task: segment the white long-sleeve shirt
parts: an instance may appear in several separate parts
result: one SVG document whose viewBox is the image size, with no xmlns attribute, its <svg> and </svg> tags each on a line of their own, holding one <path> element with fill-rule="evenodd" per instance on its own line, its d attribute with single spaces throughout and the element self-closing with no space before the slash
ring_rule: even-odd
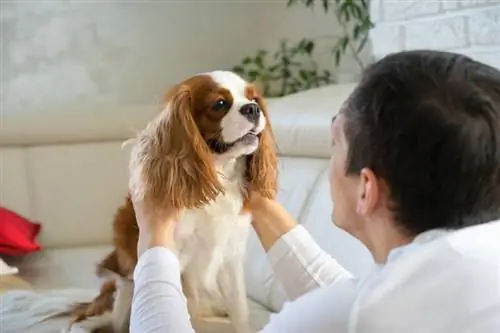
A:
<svg viewBox="0 0 500 333">
<path fill-rule="evenodd" d="M 355 278 L 318 246 L 302 226 L 298 226 L 280 238 L 267 254 L 277 278 L 283 286 L 290 300 L 278 314 L 273 314 L 269 323 L 260 333 L 455 333 L 500 333 L 500 221 L 483 225 L 454 232 L 435 230 L 421 234 L 410 244 L 392 251 L 385 265 L 375 265 L 371 273 L 362 278 Z M 182 293 L 178 260 L 172 252 L 165 248 L 151 248 L 140 257 L 134 276 L 135 283 L 130 333 L 194 333 L 188 315 L 185 297 Z"/>
</svg>

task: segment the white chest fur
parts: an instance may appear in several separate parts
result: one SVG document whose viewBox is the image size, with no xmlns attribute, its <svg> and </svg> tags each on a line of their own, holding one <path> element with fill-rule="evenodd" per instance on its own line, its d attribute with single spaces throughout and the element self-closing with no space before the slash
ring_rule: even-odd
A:
<svg viewBox="0 0 500 333">
<path fill-rule="evenodd" d="M 231 316 L 232 308 L 245 306 L 237 303 L 246 302 L 246 292 L 244 286 L 243 262 L 245 254 L 247 236 L 251 220 L 251 215 L 241 213 L 243 203 L 242 188 L 244 180 L 244 158 L 225 163 L 219 169 L 221 181 L 225 189 L 225 193 L 220 195 L 213 203 L 202 208 L 186 211 L 179 223 L 176 232 L 176 241 L 183 278 L 184 285 L 191 311 L 191 316 L 219 316 L 227 314 Z M 246 308 L 236 311 L 243 312 L 234 315 L 238 317 L 246 315 Z M 235 319 L 240 321 L 247 318 Z"/>
</svg>

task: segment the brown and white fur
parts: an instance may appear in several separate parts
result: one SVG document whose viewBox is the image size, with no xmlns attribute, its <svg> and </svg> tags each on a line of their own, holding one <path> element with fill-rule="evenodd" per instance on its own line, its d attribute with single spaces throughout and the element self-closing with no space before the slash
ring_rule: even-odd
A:
<svg viewBox="0 0 500 333">
<path fill-rule="evenodd" d="M 184 292 L 188 300 L 188 307 L 192 318 L 228 315 L 237 333 L 250 333 L 243 265 L 251 216 L 247 206 L 250 189 L 268 198 L 275 198 L 277 185 L 277 162 L 274 138 L 264 102 L 255 87 L 234 73 L 226 71 L 215 71 L 194 76 L 175 86 L 167 94 L 164 108 L 133 141 L 130 165 L 130 190 L 145 206 L 158 212 L 179 209 L 184 209 L 176 230 L 175 237 L 181 269 Z M 116 282 L 131 276 L 137 261 L 138 228 L 131 200 L 128 196 L 125 203 L 118 211 L 114 220 L 114 250 L 98 266 L 98 274 L 102 276 L 107 271 L 120 276 L 103 283 L 100 294 L 89 304 L 79 304 L 74 310 L 75 320 L 83 325 L 85 321 L 97 316 L 109 316 L 114 319 L 115 333 L 127 330 L 130 305 L 130 288 Z"/>
</svg>

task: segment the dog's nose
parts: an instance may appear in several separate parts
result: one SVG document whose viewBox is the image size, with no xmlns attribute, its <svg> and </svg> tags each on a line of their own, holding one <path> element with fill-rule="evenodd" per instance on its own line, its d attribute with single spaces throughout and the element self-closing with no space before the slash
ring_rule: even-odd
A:
<svg viewBox="0 0 500 333">
<path fill-rule="evenodd" d="M 243 105 L 240 109 L 240 113 L 244 116 L 250 121 L 255 122 L 257 121 L 260 114 L 260 109 L 258 105 L 254 103 L 250 103 Z"/>
</svg>

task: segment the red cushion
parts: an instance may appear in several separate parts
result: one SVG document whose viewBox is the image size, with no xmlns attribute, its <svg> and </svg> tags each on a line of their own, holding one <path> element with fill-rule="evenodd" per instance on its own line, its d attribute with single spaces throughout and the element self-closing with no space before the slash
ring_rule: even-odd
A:
<svg viewBox="0 0 500 333">
<path fill-rule="evenodd" d="M 12 256 L 17 256 L 40 251 L 42 247 L 37 243 L 36 238 L 40 232 L 41 228 L 41 225 L 33 222 L 8 209 L 0 207 L 0 254 Z"/>
</svg>

